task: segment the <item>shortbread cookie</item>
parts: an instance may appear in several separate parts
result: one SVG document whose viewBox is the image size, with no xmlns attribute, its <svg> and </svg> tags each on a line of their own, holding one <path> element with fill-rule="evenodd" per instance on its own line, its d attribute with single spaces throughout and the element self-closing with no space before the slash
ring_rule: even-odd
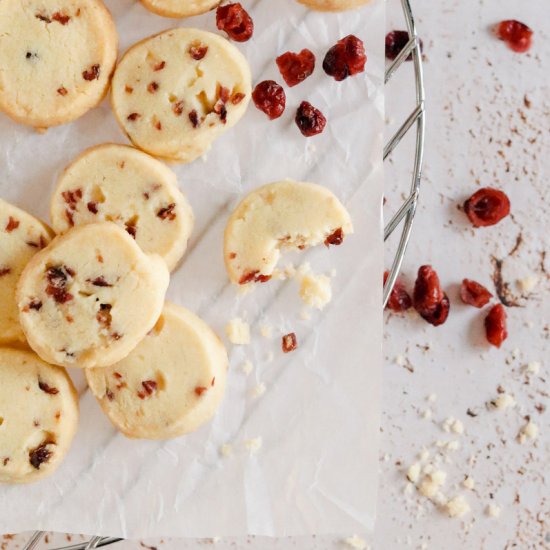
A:
<svg viewBox="0 0 550 550">
<path fill-rule="evenodd" d="M 205 322 L 186 309 L 167 303 L 157 324 L 128 357 L 106 369 L 86 369 L 85 373 L 90 389 L 113 424 L 128 437 L 155 439 L 171 438 L 193 431 L 210 419 L 218 408 L 224 392 L 228 362 L 226 350 L 220 340 Z"/>
<path fill-rule="evenodd" d="M 133 147 L 114 144 L 106 144 L 89 149 L 83 153 L 62 173 L 52 199 L 51 208 L 52 225 L 56 233 L 64 233 L 74 226 L 105 221 L 113 221 L 122 227 L 133 237 L 145 253 L 158 253 L 165 261 L 171 271 L 184 254 L 194 221 L 193 213 L 187 200 L 178 188 L 175 174 L 161 162 Z"/>
<path fill-rule="evenodd" d="M 0 199 L 0 344 L 25 342 L 25 337 L 19 322 L 19 317 L 15 294 L 17 282 L 23 269 L 32 257 L 49 243 L 53 234 L 47 226 L 26 212 Z"/>
<path fill-rule="evenodd" d="M 148 10 L 161 16 L 177 18 L 193 16 L 207 12 L 220 4 L 221 0 L 141 0 L 142 3 Z"/>
<path fill-rule="evenodd" d="M 39 128 L 45 128 L 74 120 L 98 104 L 106 93 L 116 61 L 118 40 L 115 25 L 109 12 L 101 0 L 1 0 L 0 5 L 0 99 L 0 109 L 19 122 Z"/>
<path fill-rule="evenodd" d="M 136 146 L 153 155 L 180 162 L 190 162 L 208 151 L 212 142 L 240 119 L 246 110 L 251 94 L 251 74 L 246 60 L 236 47 L 220 36 L 201 30 L 180 28 L 164 32 L 144 40 L 129 49 L 118 64 L 113 80 L 111 99 L 114 113 L 124 131 Z"/>
<path fill-rule="evenodd" d="M 345 236 L 353 232 L 350 216 L 344 207 L 334 194 L 326 188 L 315 184 L 286 180 L 263 186 L 247 195 L 230 216 L 225 232 L 224 249 L 224 258 L 229 277 L 233 283 L 244 284 L 251 282 L 264 282 L 270 279 L 281 253 L 281 249 L 300 249 L 324 243 L 328 246 L 341 244 Z"/>
<path fill-rule="evenodd" d="M 113 222 L 83 225 L 55 238 L 48 248 L 35 255 L 23 271 L 17 289 L 17 300 L 20 313 L 20 321 L 30 346 L 47 362 L 63 366 L 86 367 L 108 366 L 126 357 L 155 324 L 161 312 L 169 277 L 166 263 L 158 255 L 146 255 L 126 232 Z"/>
<path fill-rule="evenodd" d="M 313 9 L 320 11 L 330 11 L 334 12 L 343 11 L 356 8 L 364 5 L 370 2 L 370 0 L 299 0 L 297 1 Z"/>
<path fill-rule="evenodd" d="M 0 347 L 0 483 L 23 483 L 35 481 L 52 474 L 62 461 L 69 449 L 78 424 L 78 397 L 72 382 L 64 369 L 46 364 L 31 352 Z"/>
</svg>

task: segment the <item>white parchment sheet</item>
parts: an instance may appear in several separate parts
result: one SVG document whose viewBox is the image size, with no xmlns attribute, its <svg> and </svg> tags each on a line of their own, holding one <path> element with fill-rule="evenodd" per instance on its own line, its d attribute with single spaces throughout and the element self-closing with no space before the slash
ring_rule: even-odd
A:
<svg viewBox="0 0 550 550">
<path fill-rule="evenodd" d="M 347 534 L 371 530 L 375 517 L 382 332 L 382 280 L 383 254 L 381 224 L 382 173 L 384 1 L 376 0 L 362 9 L 342 14 L 323 14 L 310 11 L 293 0 L 242 1 L 255 20 L 255 35 L 250 42 L 238 45 L 250 61 L 254 84 L 269 77 L 283 83 L 273 58 L 285 51 L 309 48 L 318 56 L 314 76 L 287 91 L 287 112 L 273 123 L 252 105 L 242 121 L 214 144 L 206 158 L 187 165 L 174 165 L 181 189 L 187 194 L 196 214 L 196 225 L 187 254 L 172 278 L 168 298 L 202 316 L 224 338 L 225 323 L 239 315 L 251 323 L 252 345 L 239 347 L 228 343 L 230 370 L 226 395 L 216 418 L 194 434 L 162 443 L 128 439 L 118 433 L 105 418 L 78 371 L 71 371 L 81 394 L 81 424 L 69 455 L 52 477 L 32 485 L 0 486 L 0 533 L 37 529 L 118 536 L 129 538 L 161 536 L 189 537 L 259 535 Z M 316 272 L 328 273 L 334 269 L 332 302 L 321 312 L 314 310 L 310 320 L 304 320 L 296 281 L 271 281 L 242 296 L 228 282 L 222 259 L 222 233 L 229 214 L 243 194 L 257 186 L 287 177 L 328 185 L 351 211 L 356 232 L 339 247 L 321 247 L 284 259 L 282 263 L 308 261 Z M 107 141 L 127 143 L 106 102 L 74 123 L 39 134 L 0 115 L 0 196 L 48 221 L 49 200 L 58 173 L 84 148 Z M 136 0 L 107 0 L 119 28 L 121 52 L 137 40 L 173 26 L 193 26 L 215 31 L 215 12 L 185 20 L 169 20 L 147 12 Z M 326 49 L 351 32 L 364 40 L 368 57 L 365 73 L 338 83 L 324 74 L 321 65 Z M 294 125 L 295 108 L 305 99 L 323 111 L 329 121 L 323 134 L 306 140 Z M 281 334 L 296 332 L 300 347 L 289 355 L 281 352 Z M 263 446 L 252 456 L 243 442 L 261 436 Z M 255 399 L 250 392 L 260 383 L 266 384 L 266 394 Z M 259 335 L 262 323 L 273 326 L 272 339 Z M 224 458 L 218 450 L 225 443 L 232 444 L 232 455 Z M 249 358 L 255 369 L 246 377 L 240 367 Z"/>
</svg>

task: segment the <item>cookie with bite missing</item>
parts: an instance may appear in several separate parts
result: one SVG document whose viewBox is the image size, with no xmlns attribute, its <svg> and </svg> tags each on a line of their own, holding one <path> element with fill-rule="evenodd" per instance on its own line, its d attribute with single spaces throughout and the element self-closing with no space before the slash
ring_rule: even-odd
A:
<svg viewBox="0 0 550 550">
<path fill-rule="evenodd" d="M 146 255 L 127 232 L 111 221 L 77 227 L 54 239 L 48 247 L 35 255 L 22 272 L 17 289 L 17 300 L 20 321 L 29 345 L 43 360 L 56 365 L 81 368 L 108 366 L 126 357 L 155 324 L 162 310 L 169 274 L 166 264 L 158 255 Z"/>
<path fill-rule="evenodd" d="M 187 17 L 201 14 L 213 9 L 220 4 L 221 0 L 141 0 L 142 4 L 150 11 L 159 15 L 167 17 L 178 18 Z"/>
<path fill-rule="evenodd" d="M 144 40 L 131 47 L 121 59 L 114 74 L 111 95 L 113 111 L 121 127 L 135 146 L 152 155 L 177 162 L 190 162 L 207 152 L 215 140 L 238 122 L 246 110 L 251 94 L 251 76 L 247 61 L 235 46 L 221 36 L 201 30 L 186 28 L 179 28 L 160 33 Z"/>
<path fill-rule="evenodd" d="M 78 395 L 65 369 L 47 364 L 30 351 L 0 348 L 0 443 L 0 483 L 25 483 L 32 482 L 51 475 L 63 460 L 69 449 L 77 428 L 79 414 Z"/>
<path fill-rule="evenodd" d="M 2 0 L 0 4 L 0 68 L 0 109 L 17 121 L 37 128 L 43 129 L 75 120 L 100 103 L 107 91 L 117 56 L 118 39 L 115 25 L 110 13 L 101 0 Z"/>
<path fill-rule="evenodd" d="M 128 437 L 152 439 L 172 438 L 195 430 L 213 417 L 220 404 L 224 392 L 228 363 L 227 353 L 221 341 L 207 324 L 187 309 L 167 303 L 156 326 L 125 359 L 107 368 L 101 369 L 86 369 L 85 373 L 89 386 L 105 413 L 114 425 Z"/>
<path fill-rule="evenodd" d="M 64 233 L 76 226 L 105 221 L 111 221 L 119 225 L 131 235 L 144 252 L 158 254 L 165 260 L 170 270 L 174 268 L 183 255 L 194 224 L 194 216 L 188 201 L 178 188 L 176 174 L 160 161 L 130 146 L 114 144 L 104 144 L 87 149 L 65 169 L 59 178 L 51 203 L 51 215 L 52 225 L 56 233 Z"/>
</svg>

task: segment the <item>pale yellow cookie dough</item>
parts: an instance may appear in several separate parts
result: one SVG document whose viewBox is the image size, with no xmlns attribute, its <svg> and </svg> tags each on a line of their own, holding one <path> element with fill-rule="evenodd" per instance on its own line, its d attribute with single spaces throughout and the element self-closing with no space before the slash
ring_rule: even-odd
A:
<svg viewBox="0 0 550 550">
<path fill-rule="evenodd" d="M 32 257 L 50 242 L 53 232 L 43 223 L 26 212 L 0 199 L 0 345 L 8 343 L 12 344 L 25 342 L 24 334 L 19 322 L 19 318 L 15 295 L 17 282 L 23 269 Z"/>
<path fill-rule="evenodd" d="M 345 236 L 353 232 L 352 222 L 346 209 L 330 190 L 317 184 L 286 180 L 263 186 L 253 191 L 245 197 L 233 212 L 229 219 L 225 230 L 224 245 L 224 260 L 230 280 L 237 284 L 245 284 L 251 282 L 264 282 L 271 277 L 281 254 L 282 249 L 301 249 L 323 243 L 327 245 L 340 245 Z"/>
<path fill-rule="evenodd" d="M 133 237 L 144 252 L 160 254 L 172 271 L 185 252 L 194 222 L 193 212 L 186 198 L 178 189 L 176 175 L 160 161 L 130 146 L 111 144 L 104 144 L 85 150 L 61 175 L 51 201 L 51 215 L 52 225 L 56 233 L 64 233 L 74 226 L 105 221 L 113 221 L 122 227 Z"/>
<path fill-rule="evenodd" d="M 17 299 L 20 321 L 30 346 L 45 361 L 62 366 L 85 367 L 101 367 L 111 365 L 127 356 L 155 324 L 161 312 L 170 274 L 165 263 L 158 255 L 146 255 L 127 232 L 114 223 L 106 222 L 78 227 L 55 239 L 48 247 L 34 256 L 23 271 L 17 289 Z"/>
<path fill-rule="evenodd" d="M 118 64 L 113 80 L 111 99 L 113 111 L 122 128 L 134 145 L 153 155 L 174 161 L 190 162 L 208 151 L 213 141 L 235 124 L 243 116 L 249 102 L 251 93 L 251 76 L 247 61 L 237 48 L 227 40 L 215 34 L 197 29 L 180 28 L 164 32 L 144 40 L 129 49 Z"/>
<path fill-rule="evenodd" d="M 75 120 L 98 104 L 106 94 L 117 57 L 118 38 L 115 25 L 109 12 L 101 0 L 1 0 L 0 8 L 0 109 L 17 121 L 41 129 Z"/>
<path fill-rule="evenodd" d="M 371 0 L 299 0 L 297 1 L 315 10 L 336 12 L 354 9 L 367 4 Z"/>
<path fill-rule="evenodd" d="M 189 311 L 181 307 L 167 303 L 157 324 L 128 357 L 114 365 L 104 369 L 86 369 L 85 373 L 89 386 L 105 413 L 116 427 L 128 437 L 152 439 L 163 439 L 175 437 L 195 430 L 210 419 L 218 408 L 224 392 L 228 362 L 226 350 L 220 340 L 205 322 Z"/>
<path fill-rule="evenodd" d="M 142 4 L 150 11 L 159 15 L 167 17 L 179 18 L 192 16 L 204 13 L 214 8 L 220 4 L 222 0 L 141 0 Z"/>
<path fill-rule="evenodd" d="M 46 364 L 31 352 L 0 347 L 0 483 L 23 483 L 32 482 L 52 474 L 62 461 L 69 449 L 77 428 L 79 414 L 77 393 L 69 377 L 64 369 Z"/>
</svg>

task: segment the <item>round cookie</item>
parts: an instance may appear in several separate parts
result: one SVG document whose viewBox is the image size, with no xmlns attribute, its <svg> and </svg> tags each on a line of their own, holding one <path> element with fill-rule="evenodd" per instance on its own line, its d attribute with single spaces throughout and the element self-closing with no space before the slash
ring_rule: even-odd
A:
<svg viewBox="0 0 550 550">
<path fill-rule="evenodd" d="M 144 252 L 159 254 L 165 261 L 171 271 L 183 255 L 194 223 L 193 212 L 185 196 L 179 191 L 175 174 L 160 161 L 130 146 L 111 144 L 104 144 L 85 150 L 61 175 L 51 201 L 51 215 L 52 225 L 56 233 L 64 233 L 74 226 L 105 221 L 113 221 L 122 227 L 133 237 Z"/>
<path fill-rule="evenodd" d="M 304 249 L 324 242 L 327 246 L 341 244 L 345 236 L 353 232 L 351 220 L 347 210 L 330 190 L 317 184 L 285 180 L 260 187 L 248 194 L 235 209 L 229 219 L 225 230 L 224 243 L 224 260 L 230 280 L 237 284 L 245 284 L 251 282 L 264 282 L 270 279 L 281 253 L 281 249 Z"/>
<path fill-rule="evenodd" d="M 17 299 L 20 321 L 30 346 L 45 361 L 62 366 L 85 367 L 107 366 L 120 360 L 130 353 L 156 322 L 161 312 L 170 274 L 165 263 L 158 255 L 145 255 L 129 234 L 114 223 L 107 222 L 81 226 L 55 238 L 48 248 L 35 255 L 23 271 L 17 289 Z"/>
<path fill-rule="evenodd" d="M 193 16 L 207 12 L 220 4 L 222 0 L 141 0 L 142 3 L 148 10 L 161 16 L 177 18 Z"/>
<path fill-rule="evenodd" d="M 26 265 L 33 256 L 50 242 L 53 232 L 43 223 L 26 212 L 0 199 L 0 344 L 25 342 L 25 337 L 19 322 L 19 316 L 16 301 L 16 286 L 20 275 Z"/>
<path fill-rule="evenodd" d="M 212 142 L 240 119 L 246 110 L 251 94 L 251 75 L 246 59 L 228 40 L 209 32 L 193 29 L 180 28 L 164 32 L 139 42 L 126 52 L 118 65 L 113 78 L 111 100 L 114 113 L 119 123 L 134 145 L 153 155 L 178 162 L 190 162 L 208 151 Z"/>
<path fill-rule="evenodd" d="M 0 5 L 0 68 L 0 109 L 17 121 L 42 129 L 74 120 L 98 104 L 106 94 L 117 57 L 118 40 L 115 25 L 109 12 L 101 0 L 1 0 Z"/>
<path fill-rule="evenodd" d="M 146 336 L 129 356 L 116 364 L 104 369 L 86 369 L 85 373 L 89 386 L 105 413 L 116 427 L 128 437 L 152 439 L 163 439 L 175 437 L 195 430 L 210 419 L 218 408 L 224 392 L 228 362 L 226 350 L 220 340 L 205 322 L 189 311 L 181 307 L 167 303 L 155 328 Z"/>
<path fill-rule="evenodd" d="M 46 364 L 31 352 L 0 347 L 0 440 L 0 483 L 22 483 L 31 482 L 50 475 L 59 465 L 68 451 L 77 428 L 79 412 L 78 396 L 69 377 L 64 369 Z"/>
<path fill-rule="evenodd" d="M 371 1 L 369 0 L 299 0 L 297 1 L 315 10 L 322 11 L 330 11 L 335 12 L 358 8 L 359 7 L 365 5 Z"/>
</svg>

